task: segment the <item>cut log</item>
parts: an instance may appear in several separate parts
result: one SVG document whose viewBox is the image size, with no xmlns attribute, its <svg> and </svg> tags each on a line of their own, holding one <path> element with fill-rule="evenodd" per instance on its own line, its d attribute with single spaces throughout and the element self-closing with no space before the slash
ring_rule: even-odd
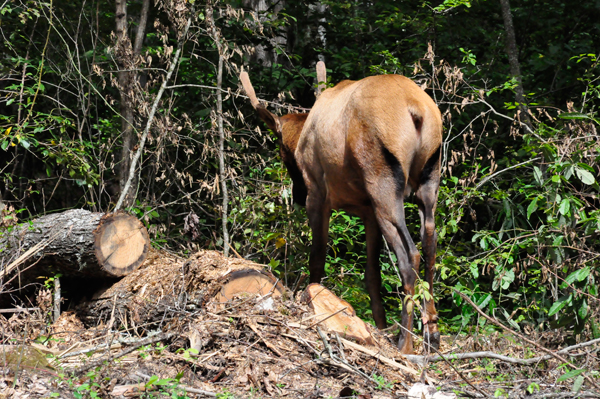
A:
<svg viewBox="0 0 600 399">
<path fill-rule="evenodd" d="M 224 303 L 232 299 L 237 294 L 245 293 L 252 294 L 259 294 L 263 296 L 272 293 L 272 297 L 279 297 L 286 291 L 281 283 L 271 273 L 254 269 L 245 269 L 232 272 L 224 276 L 222 279 L 220 288 L 214 297 L 219 303 Z"/>
<path fill-rule="evenodd" d="M 0 234 L 0 279 L 5 285 L 16 277 L 15 272 L 19 271 L 18 280 L 23 284 L 49 271 L 71 277 L 119 277 L 129 274 L 141 265 L 146 258 L 150 245 L 148 234 L 142 223 L 136 218 L 125 213 L 108 214 L 94 213 L 85 210 L 78 209 L 49 215 L 34 220 L 28 224 L 20 226 L 11 231 L 6 231 Z"/>
<path fill-rule="evenodd" d="M 347 302 L 339 298 L 328 289 L 317 283 L 313 283 L 308 286 L 303 294 L 302 298 L 314 312 L 315 316 L 308 323 L 325 327 L 330 331 L 338 333 L 341 337 L 353 339 L 362 344 L 376 345 L 376 342 L 370 331 L 366 323 L 357 317 L 353 307 Z"/>
</svg>

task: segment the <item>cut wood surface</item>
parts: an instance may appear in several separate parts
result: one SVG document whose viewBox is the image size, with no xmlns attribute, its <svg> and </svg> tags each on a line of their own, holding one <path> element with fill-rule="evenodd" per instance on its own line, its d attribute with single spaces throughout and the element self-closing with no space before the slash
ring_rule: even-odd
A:
<svg viewBox="0 0 600 399">
<path fill-rule="evenodd" d="M 317 283 L 313 283 L 308 286 L 303 295 L 304 300 L 315 313 L 315 320 L 310 324 L 324 326 L 329 330 L 337 333 L 343 337 L 353 339 L 362 344 L 375 345 L 377 344 L 366 323 L 357 317 L 353 307 L 347 302 L 339 298 L 328 289 Z"/>
<path fill-rule="evenodd" d="M 0 233 L 0 251 L 3 255 L 0 261 L 0 272 L 3 285 L 15 279 L 13 275 L 18 275 L 17 281 L 23 284 L 49 271 L 71 277 L 119 277 L 129 274 L 141 265 L 146 258 L 150 245 L 148 234 L 142 223 L 136 217 L 123 213 L 109 214 L 95 213 L 79 209 L 75 209 L 59 213 L 47 215 L 20 226 L 9 232 L 5 231 Z"/>
<path fill-rule="evenodd" d="M 271 293 L 273 297 L 279 297 L 283 294 L 285 290 L 281 283 L 270 273 L 254 269 L 244 269 L 231 272 L 223 277 L 223 283 L 220 289 L 215 296 L 215 299 L 221 303 L 229 301 L 237 294 L 243 293 L 254 294 L 259 294 L 263 296 Z"/>
<path fill-rule="evenodd" d="M 138 219 L 125 213 L 119 213 L 115 214 L 107 215 L 102 218 L 98 227 L 94 232 L 94 247 L 97 260 L 104 270 L 115 276 L 123 276 L 128 274 L 137 269 L 147 257 L 150 242 L 146 228 L 143 225 Z"/>
</svg>

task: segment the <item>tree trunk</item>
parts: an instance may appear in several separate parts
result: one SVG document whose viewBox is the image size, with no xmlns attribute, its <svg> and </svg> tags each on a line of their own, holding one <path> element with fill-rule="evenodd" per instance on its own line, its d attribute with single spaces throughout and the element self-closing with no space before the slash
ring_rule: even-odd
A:
<svg viewBox="0 0 600 399">
<path fill-rule="evenodd" d="M 284 35 L 277 35 L 274 37 L 268 38 L 274 48 L 270 51 L 268 51 L 267 47 L 261 44 L 256 45 L 254 49 L 254 54 L 251 55 L 252 62 L 259 62 L 265 67 L 271 67 L 275 63 L 279 63 L 279 56 L 277 50 L 278 46 L 281 50 L 285 50 L 287 46 L 287 37 Z M 252 10 L 257 14 L 259 21 L 259 25 L 267 20 L 266 12 L 270 10 L 274 13 L 280 12 L 285 6 L 285 1 L 263 0 L 243 0 L 243 6 Z"/>
<path fill-rule="evenodd" d="M 119 172 L 118 170 L 120 193 L 124 190 L 129 174 L 131 163 L 131 154 L 136 144 L 136 137 L 134 124 L 135 92 L 138 75 L 137 70 L 138 60 L 144 40 L 149 8 L 149 0 L 144 0 L 143 2 L 135 40 L 133 48 L 128 33 L 127 0 L 116 0 L 116 29 L 117 33 L 116 58 L 119 65 L 118 79 L 120 96 L 121 128 L 122 145 L 120 157 Z M 134 181 L 129 187 L 125 200 L 125 206 L 130 206 L 134 204 L 138 183 L 138 177 L 134 175 Z"/>
<path fill-rule="evenodd" d="M 515 34 L 510 7 L 509 0 L 500 0 L 504 25 L 506 33 L 506 48 L 510 66 L 511 74 L 517 80 L 516 95 L 516 100 L 519 106 L 524 122 L 532 132 L 533 128 L 526 103 L 524 93 L 516 43 Z"/>
<path fill-rule="evenodd" d="M 217 125 L 219 137 L 219 150 L 218 154 L 219 160 L 219 177 L 221 182 L 222 196 L 222 220 L 223 250 L 224 256 L 228 256 L 230 243 L 227 225 L 228 211 L 228 200 L 227 177 L 225 163 L 224 142 L 225 142 L 223 121 L 222 102 L 222 82 L 224 55 L 221 35 L 216 26 L 214 21 L 212 4 L 208 4 L 206 10 L 206 16 L 209 31 L 212 38 L 216 45 L 219 55 L 217 73 Z"/>
<path fill-rule="evenodd" d="M 0 252 L 2 256 L 0 276 L 2 287 L 16 280 L 19 287 L 27 283 L 35 280 L 38 276 L 57 272 L 69 277 L 118 277 L 126 275 L 137 269 L 146 259 L 150 245 L 149 237 L 144 226 L 136 217 L 123 213 L 110 214 L 94 213 L 79 209 L 44 216 L 9 232 L 6 231 L 0 240 Z"/>
</svg>

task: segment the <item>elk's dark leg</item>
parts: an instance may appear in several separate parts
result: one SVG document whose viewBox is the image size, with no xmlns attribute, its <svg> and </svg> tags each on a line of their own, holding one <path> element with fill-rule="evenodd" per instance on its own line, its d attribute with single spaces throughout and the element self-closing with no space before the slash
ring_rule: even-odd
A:
<svg viewBox="0 0 600 399">
<path fill-rule="evenodd" d="M 412 298 L 414 294 L 414 287 L 419 268 L 420 256 L 406 226 L 404 208 L 404 194 L 407 178 L 400 163 L 396 157 L 383 146 L 382 151 L 383 158 L 379 167 L 365 170 L 365 182 L 379 227 L 385 238 L 396 254 L 402 279 L 405 296 L 403 301 L 401 329 L 398 346 L 402 353 L 413 353 L 413 341 L 412 336 L 414 303 Z"/>
<path fill-rule="evenodd" d="M 421 219 L 421 235 L 425 268 L 425 279 L 429 286 L 429 290 L 432 299 L 425 302 L 425 315 L 423 315 L 424 329 L 424 341 L 426 345 L 429 344 L 434 348 L 438 350 L 440 342 L 440 335 L 437 323 L 438 317 L 433 298 L 433 281 L 435 269 L 435 263 L 437 243 L 437 235 L 435 231 L 435 219 L 434 214 L 438 196 L 439 178 L 439 162 L 438 167 L 428 174 L 424 173 L 422 177 L 422 182 L 416 193 L 417 202 Z M 425 167 L 424 172 L 429 171 Z"/>
<path fill-rule="evenodd" d="M 312 233 L 312 243 L 309 263 L 310 283 L 320 283 L 324 275 L 324 270 L 327 248 L 330 208 L 321 192 L 317 190 L 309 190 L 307 198 L 306 207 L 309 223 Z"/>
<path fill-rule="evenodd" d="M 365 272 L 365 281 L 367 290 L 370 297 L 373 317 L 378 328 L 382 329 L 387 326 L 384 307 L 382 303 L 381 288 L 382 283 L 381 270 L 379 259 L 382 244 L 381 233 L 375 216 L 372 209 L 369 209 L 366 215 L 363 216 L 363 221 L 365 225 L 366 232 L 367 254 L 367 264 Z"/>
<path fill-rule="evenodd" d="M 403 199 L 397 198 L 387 200 L 394 203 L 395 211 L 393 215 L 385 215 L 382 208 L 390 206 L 388 205 L 378 206 L 376 211 L 378 215 L 379 224 L 384 236 L 396 254 L 402 279 L 404 291 L 404 295 L 402 309 L 402 326 L 399 337 L 398 347 L 401 352 L 405 354 L 413 353 L 413 340 L 412 335 L 414 310 L 414 303 L 412 298 L 415 292 L 415 283 L 419 268 L 420 255 L 415 245 L 410 236 L 404 220 L 404 212 Z"/>
</svg>

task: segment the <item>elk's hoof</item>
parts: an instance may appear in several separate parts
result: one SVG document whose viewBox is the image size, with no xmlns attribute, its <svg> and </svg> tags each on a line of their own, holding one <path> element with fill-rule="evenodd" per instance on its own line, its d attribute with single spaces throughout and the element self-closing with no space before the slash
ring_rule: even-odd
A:
<svg viewBox="0 0 600 399">
<path fill-rule="evenodd" d="M 438 350 L 440 345 L 440 335 L 439 331 L 436 331 L 431 333 L 426 331 L 423 336 L 425 349 L 430 345 L 433 349 Z"/>
</svg>

